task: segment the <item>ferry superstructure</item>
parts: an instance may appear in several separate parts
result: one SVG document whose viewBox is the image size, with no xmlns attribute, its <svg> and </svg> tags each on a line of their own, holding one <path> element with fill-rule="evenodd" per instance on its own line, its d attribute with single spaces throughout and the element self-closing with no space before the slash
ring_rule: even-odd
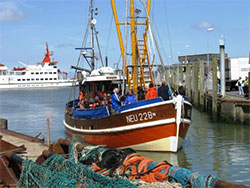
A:
<svg viewBox="0 0 250 188">
<path fill-rule="evenodd" d="M 30 88 L 51 87 L 62 87 L 71 86 L 73 82 L 73 81 L 74 80 L 70 79 L 63 78 L 63 74 L 67 74 L 66 72 L 62 72 L 58 69 L 57 65 L 58 61 L 51 61 L 49 57 L 53 55 L 50 53 L 48 48 L 48 44 L 46 42 L 46 54 L 42 62 L 39 62 L 35 65 L 27 65 L 23 64 L 24 66 L 25 67 L 9 69 L 5 66 L 6 65 L 0 64 L 0 89 Z"/>
</svg>

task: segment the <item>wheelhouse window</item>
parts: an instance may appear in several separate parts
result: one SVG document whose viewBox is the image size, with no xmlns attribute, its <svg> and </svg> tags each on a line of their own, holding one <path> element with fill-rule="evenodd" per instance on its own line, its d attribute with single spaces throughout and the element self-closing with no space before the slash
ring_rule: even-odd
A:
<svg viewBox="0 0 250 188">
<path fill-rule="evenodd" d="M 21 81 L 21 79 L 17 79 L 17 81 Z"/>
<path fill-rule="evenodd" d="M 49 80 L 54 80 L 51 78 L 49 78 Z"/>
<path fill-rule="evenodd" d="M 36 72 L 37 76 L 39 73 L 40 72 Z"/>
<path fill-rule="evenodd" d="M 40 72 L 40 74 L 43 74 L 43 72 Z"/>
<path fill-rule="evenodd" d="M 52 74 L 52 72 L 49 72 L 49 74 Z"/>
<path fill-rule="evenodd" d="M 48 78 L 45 78 L 45 80 L 48 80 Z"/>
<path fill-rule="evenodd" d="M 30 79 L 27 79 L 27 81 L 30 81 Z"/>
<path fill-rule="evenodd" d="M 22 81 L 25 81 L 25 79 L 22 79 Z"/>
<path fill-rule="evenodd" d="M 42 77 L 41 80 L 44 80 Z"/>
<path fill-rule="evenodd" d="M 34 73 L 35 72 L 31 72 L 32 76 Z"/>
<path fill-rule="evenodd" d="M 40 78 L 36 78 L 36 81 L 40 80 L 38 79 Z"/>
<path fill-rule="evenodd" d="M 54 80 L 57 80 L 57 78 L 54 78 Z"/>
<path fill-rule="evenodd" d="M 53 72 L 53 74 L 56 74 L 56 72 Z"/>
</svg>

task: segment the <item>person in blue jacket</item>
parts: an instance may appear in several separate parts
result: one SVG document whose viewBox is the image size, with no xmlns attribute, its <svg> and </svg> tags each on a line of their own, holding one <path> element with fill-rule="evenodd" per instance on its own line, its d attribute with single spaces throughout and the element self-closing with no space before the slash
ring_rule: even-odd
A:
<svg viewBox="0 0 250 188">
<path fill-rule="evenodd" d="M 118 111 L 120 107 L 121 103 L 119 97 L 119 90 L 120 89 L 116 88 L 112 91 L 114 92 L 111 97 L 112 108 L 114 111 Z"/>
<path fill-rule="evenodd" d="M 132 93 L 134 92 L 130 89 L 128 91 L 128 94 L 125 100 L 124 105 L 128 105 L 129 104 L 137 102 L 136 101 L 136 95 Z"/>
</svg>

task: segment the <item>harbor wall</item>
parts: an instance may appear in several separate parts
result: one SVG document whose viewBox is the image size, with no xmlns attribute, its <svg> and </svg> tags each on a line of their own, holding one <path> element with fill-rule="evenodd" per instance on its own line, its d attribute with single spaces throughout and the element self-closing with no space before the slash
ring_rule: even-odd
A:
<svg viewBox="0 0 250 188">
<path fill-rule="evenodd" d="M 191 63 L 185 64 L 175 64 L 170 66 L 166 66 L 165 68 L 167 76 L 164 76 L 166 79 L 173 92 L 178 89 L 178 85 L 181 84 L 184 86 L 186 93 L 186 97 L 190 100 L 194 107 L 209 114 L 211 114 L 214 119 L 229 123 L 235 122 L 250 125 L 250 100 L 242 98 L 237 95 L 229 95 L 228 92 L 223 96 L 220 94 L 218 82 L 217 72 L 219 61 L 219 59 L 215 57 L 212 58 L 212 62 L 207 68 L 207 64 L 203 61 L 199 61 Z M 158 77 L 163 77 L 164 71 L 158 69 Z"/>
</svg>

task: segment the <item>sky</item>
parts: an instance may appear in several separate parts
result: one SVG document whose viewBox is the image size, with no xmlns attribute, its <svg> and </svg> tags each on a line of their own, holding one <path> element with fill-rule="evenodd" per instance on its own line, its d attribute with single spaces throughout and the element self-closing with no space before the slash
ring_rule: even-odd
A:
<svg viewBox="0 0 250 188">
<path fill-rule="evenodd" d="M 45 43 L 48 42 L 50 51 L 53 51 L 53 59 L 59 61 L 58 67 L 63 71 L 70 71 L 70 65 L 76 65 L 79 54 L 79 51 L 74 49 L 81 46 L 88 20 L 88 14 L 89 0 L 0 0 L 0 63 L 5 64 L 8 68 L 19 67 L 23 66 L 17 62 L 21 62 L 31 65 L 42 61 L 45 53 Z M 186 56 L 194 54 L 219 53 L 219 40 L 222 34 L 225 39 L 225 49 L 229 57 L 247 57 L 250 51 L 250 0 L 152 0 L 150 17 L 153 26 L 153 30 L 158 40 L 158 44 L 163 54 L 164 63 L 167 65 L 178 62 L 178 55 Z M 98 31 L 98 35 L 102 56 L 108 56 L 109 65 L 114 66 L 117 62 L 121 68 L 120 50 L 115 27 L 111 5 L 109 0 L 94 0 L 94 8 L 98 8 L 98 15 L 94 18 L 98 21 L 95 25 Z M 125 7 L 125 0 L 116 0 L 116 6 L 119 20 L 124 23 Z M 141 0 L 135 2 L 138 7 L 142 8 Z M 207 28 L 213 28 L 213 31 L 208 32 Z"/>
</svg>

